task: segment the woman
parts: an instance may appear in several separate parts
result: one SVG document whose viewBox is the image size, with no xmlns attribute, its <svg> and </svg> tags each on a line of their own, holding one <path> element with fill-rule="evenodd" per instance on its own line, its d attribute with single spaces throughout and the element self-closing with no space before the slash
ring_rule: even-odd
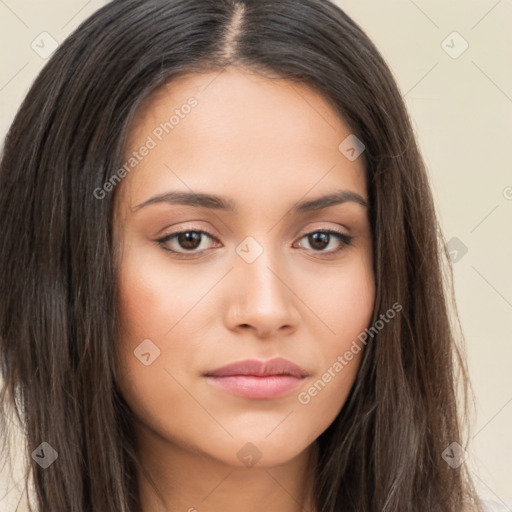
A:
<svg viewBox="0 0 512 512">
<path fill-rule="evenodd" d="M 429 511 L 481 510 L 467 471 L 456 400 L 456 384 L 466 385 L 465 367 L 457 348 L 443 276 L 451 276 L 425 170 L 400 93 L 386 64 L 366 35 L 342 10 L 325 0 L 117 0 L 92 15 L 58 49 L 33 84 L 7 136 L 0 172 L 1 285 L 0 358 L 3 381 L 4 429 L 12 404 L 25 427 L 38 511 L 266 511 L 270 512 Z"/>
</svg>

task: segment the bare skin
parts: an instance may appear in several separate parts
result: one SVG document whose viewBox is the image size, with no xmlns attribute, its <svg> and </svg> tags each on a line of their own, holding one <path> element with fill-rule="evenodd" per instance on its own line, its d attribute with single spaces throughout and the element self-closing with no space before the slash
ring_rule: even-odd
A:
<svg viewBox="0 0 512 512">
<path fill-rule="evenodd" d="M 305 86 L 265 77 L 232 67 L 221 73 L 190 74 L 161 88 L 138 112 L 127 143 L 126 160 L 136 151 L 145 155 L 117 187 L 115 233 L 121 250 L 119 300 L 122 334 L 117 343 L 121 392 L 136 415 L 137 448 L 143 465 L 161 493 L 161 500 L 142 474 L 139 481 L 142 511 L 225 512 L 284 512 L 313 511 L 312 490 L 316 440 L 339 414 L 358 372 L 362 349 L 334 373 L 332 366 L 370 322 L 375 298 L 371 232 L 367 207 L 353 200 L 301 212 L 291 211 L 298 202 L 307 201 L 344 189 L 368 201 L 363 158 L 349 159 L 337 147 L 351 132 L 320 94 Z M 214 386 L 204 373 L 232 362 L 248 359 L 268 360 L 278 356 L 293 362 L 308 372 L 296 388 L 281 397 L 265 399 L 246 398 Z M 236 211 L 199 206 L 147 200 L 171 191 L 216 194 L 236 204 Z M 157 128 L 180 108 L 179 120 L 169 133 Z M 203 230 L 209 233 L 186 239 L 182 236 L 160 241 L 169 234 Z M 349 245 L 334 234 L 310 236 L 320 230 L 334 231 L 353 238 Z M 320 378 L 324 382 L 319 392 L 308 391 Z M 156 144 L 147 151 L 141 150 L 150 136 Z M 192 96 L 198 101 L 194 108 L 182 108 Z"/>
</svg>

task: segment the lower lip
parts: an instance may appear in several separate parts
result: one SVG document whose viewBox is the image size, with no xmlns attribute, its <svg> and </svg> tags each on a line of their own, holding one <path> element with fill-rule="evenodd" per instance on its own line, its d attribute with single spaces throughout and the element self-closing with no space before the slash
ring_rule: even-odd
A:
<svg viewBox="0 0 512 512">
<path fill-rule="evenodd" d="M 255 376 L 237 375 L 232 375 L 228 376 L 222 376 L 216 377 L 212 376 L 208 376 L 208 380 L 214 385 L 224 390 L 243 397 L 255 399 L 270 399 L 280 397 L 285 395 L 300 385 L 304 379 L 290 375 Z"/>
</svg>

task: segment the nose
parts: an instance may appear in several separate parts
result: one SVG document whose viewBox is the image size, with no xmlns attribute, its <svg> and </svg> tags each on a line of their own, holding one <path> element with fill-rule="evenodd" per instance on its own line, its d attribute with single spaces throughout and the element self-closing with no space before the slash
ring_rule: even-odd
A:
<svg viewBox="0 0 512 512">
<path fill-rule="evenodd" d="M 225 320 L 227 327 L 231 330 L 254 330 L 257 336 L 261 338 L 266 338 L 289 333 L 296 329 L 300 316 L 297 306 L 298 298 L 297 292 L 291 282 L 291 273 L 280 263 L 266 251 L 261 254 L 253 263 L 248 263 L 237 256 L 235 268 L 231 274 L 234 290 L 230 297 Z"/>
</svg>

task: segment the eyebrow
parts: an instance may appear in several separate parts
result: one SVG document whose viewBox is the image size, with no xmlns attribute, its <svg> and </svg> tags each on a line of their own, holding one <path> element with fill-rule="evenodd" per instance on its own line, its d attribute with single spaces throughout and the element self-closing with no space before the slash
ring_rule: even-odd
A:
<svg viewBox="0 0 512 512">
<path fill-rule="evenodd" d="M 218 195 L 195 192 L 184 192 L 173 191 L 154 196 L 134 207 L 133 210 L 136 211 L 148 206 L 161 203 L 178 204 L 196 207 L 201 207 L 232 212 L 236 212 L 237 208 L 236 203 L 230 199 Z M 367 201 L 360 195 L 352 191 L 346 190 L 340 190 L 311 200 L 302 201 L 294 205 L 292 209 L 292 213 L 303 213 L 323 209 L 332 206 L 349 202 L 353 202 L 364 207 L 368 207 Z"/>
</svg>

